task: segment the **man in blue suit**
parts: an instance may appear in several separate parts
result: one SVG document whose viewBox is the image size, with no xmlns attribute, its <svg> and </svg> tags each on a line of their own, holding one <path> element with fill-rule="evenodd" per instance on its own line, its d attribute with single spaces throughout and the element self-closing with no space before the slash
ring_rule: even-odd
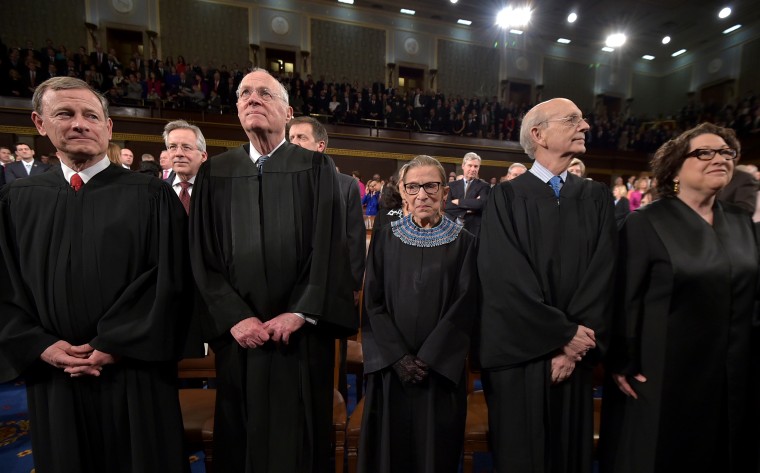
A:
<svg viewBox="0 0 760 473">
<path fill-rule="evenodd" d="M 34 150 L 28 145 L 24 143 L 17 143 L 15 146 L 16 153 L 15 153 L 17 161 L 10 163 L 5 166 L 5 178 L 7 185 L 18 179 L 41 174 L 48 170 L 50 166 L 34 158 Z"/>
</svg>

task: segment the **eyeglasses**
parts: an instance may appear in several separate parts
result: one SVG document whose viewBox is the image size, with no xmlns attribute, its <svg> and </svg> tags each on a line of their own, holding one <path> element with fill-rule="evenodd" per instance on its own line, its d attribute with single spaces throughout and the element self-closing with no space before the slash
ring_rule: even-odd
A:
<svg viewBox="0 0 760 473">
<path fill-rule="evenodd" d="M 258 87 L 260 88 L 252 89 L 246 88 L 240 91 L 238 98 L 240 100 L 248 100 L 254 93 L 264 102 L 271 102 L 277 96 L 266 87 Z"/>
<path fill-rule="evenodd" d="M 429 195 L 433 195 L 437 193 L 442 183 L 440 182 L 427 182 L 429 183 L 419 184 L 414 183 L 408 184 L 403 184 L 407 194 L 412 195 L 417 195 L 421 188 L 424 189 L 425 193 Z"/>
<path fill-rule="evenodd" d="M 167 148 L 168 151 L 173 153 L 178 151 L 180 148 L 183 152 L 187 153 L 192 152 L 196 150 L 197 149 L 187 144 L 170 144 Z"/>
<path fill-rule="evenodd" d="M 555 121 L 560 122 L 564 122 L 568 126 L 572 126 L 577 127 L 583 122 L 589 124 L 587 119 L 575 114 L 569 116 L 561 118 L 555 119 L 548 119 L 538 123 L 540 124 L 546 122 L 551 122 Z"/>
<path fill-rule="evenodd" d="M 724 148 L 722 149 L 696 149 L 690 152 L 685 155 L 685 158 L 694 157 L 702 161 L 710 161 L 718 154 L 726 160 L 735 160 L 738 156 L 738 151 L 732 148 Z"/>
</svg>

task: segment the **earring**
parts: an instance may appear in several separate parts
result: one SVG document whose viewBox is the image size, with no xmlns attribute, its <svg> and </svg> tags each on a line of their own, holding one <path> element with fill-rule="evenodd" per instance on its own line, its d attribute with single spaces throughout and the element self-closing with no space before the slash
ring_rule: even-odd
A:
<svg viewBox="0 0 760 473">
<path fill-rule="evenodd" d="M 673 190 L 675 194 L 678 194 L 679 192 L 679 182 L 678 178 L 674 178 L 673 183 Z"/>
</svg>

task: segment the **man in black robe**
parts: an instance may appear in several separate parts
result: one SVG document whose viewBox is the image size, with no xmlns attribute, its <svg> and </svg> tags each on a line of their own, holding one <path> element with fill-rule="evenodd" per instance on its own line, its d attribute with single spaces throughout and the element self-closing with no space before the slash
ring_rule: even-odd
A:
<svg viewBox="0 0 760 473">
<path fill-rule="evenodd" d="M 191 202 L 191 259 L 196 280 L 210 312 L 207 337 L 216 353 L 218 389 L 215 420 L 214 467 L 223 472 L 312 472 L 328 470 L 333 388 L 334 340 L 358 328 L 352 309 L 351 280 L 345 236 L 345 216 L 334 164 L 328 157 L 285 142 L 285 127 L 292 114 L 285 88 L 264 70 L 255 70 L 244 77 L 238 89 L 238 117 L 251 143 L 207 160 L 199 172 Z"/>
<path fill-rule="evenodd" d="M 567 168 L 572 158 L 585 151 L 584 134 L 589 128 L 575 104 L 565 99 L 555 99 L 537 105 L 526 114 L 521 131 L 521 143 L 528 155 L 535 160 L 530 171 L 493 189 L 487 203 L 481 229 L 478 263 L 483 294 L 483 306 L 480 335 L 480 360 L 483 370 L 484 389 L 489 410 L 489 425 L 496 472 L 590 472 L 592 467 L 593 425 L 592 370 L 607 345 L 615 257 L 616 231 L 611 194 L 604 185 L 569 174 Z"/>
<path fill-rule="evenodd" d="M 338 172 L 337 175 L 345 211 L 346 233 L 351 271 L 354 300 L 354 312 L 358 315 L 359 296 L 364 280 L 364 274 L 367 248 L 366 243 L 366 232 L 359 188 L 357 182 L 353 177 Z M 302 116 L 293 118 L 288 125 L 288 139 L 290 143 L 295 144 L 309 150 L 322 153 L 327 148 L 328 136 L 324 125 L 312 117 Z M 340 343 L 341 350 L 338 389 L 345 400 L 348 394 L 346 372 L 347 339 L 343 338 Z"/>
<path fill-rule="evenodd" d="M 26 381 L 35 465 L 38 472 L 189 472 L 187 458 L 183 453 L 183 427 L 176 386 L 176 361 L 183 345 L 189 320 L 185 301 L 190 281 L 187 253 L 187 218 L 170 188 L 157 179 L 109 163 L 106 152 L 112 129 L 105 100 L 79 78 L 54 77 L 40 85 L 34 94 L 32 119 L 41 135 L 49 137 L 62 161 L 60 168 L 8 184 L 0 194 L 0 382 L 22 375 Z"/>
</svg>

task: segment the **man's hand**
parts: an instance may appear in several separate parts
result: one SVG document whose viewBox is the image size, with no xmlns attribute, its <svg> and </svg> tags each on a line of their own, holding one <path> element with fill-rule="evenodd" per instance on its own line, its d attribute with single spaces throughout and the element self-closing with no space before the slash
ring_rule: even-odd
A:
<svg viewBox="0 0 760 473">
<path fill-rule="evenodd" d="M 264 344 L 271 338 L 263 323 L 257 317 L 249 317 L 239 322 L 230 329 L 230 332 L 241 347 L 246 348 L 255 348 Z"/>
<path fill-rule="evenodd" d="M 275 342 L 281 342 L 288 345 L 290 336 L 305 324 L 305 320 L 297 315 L 290 313 L 283 313 L 264 323 L 263 325 L 270 337 Z"/>
<path fill-rule="evenodd" d="M 71 346 L 69 343 L 63 340 L 59 340 L 59 341 L 46 348 L 40 356 L 41 360 L 54 367 L 64 369 L 68 368 L 85 366 L 89 365 L 89 361 L 86 358 L 75 356 L 69 353 Z"/>
<path fill-rule="evenodd" d="M 71 346 L 68 351 L 72 353 L 77 357 L 82 356 L 89 362 L 87 366 L 69 367 L 63 370 L 73 377 L 77 377 L 85 375 L 99 376 L 104 366 L 109 364 L 113 364 L 117 362 L 117 358 L 110 354 L 93 349 L 89 344 L 78 346 Z"/>
<path fill-rule="evenodd" d="M 454 205 L 459 205 L 459 199 L 452 199 L 451 203 Z"/>
<path fill-rule="evenodd" d="M 614 373 L 612 376 L 619 389 L 626 395 L 634 399 L 639 399 L 637 394 L 628 381 L 626 375 Z M 643 383 L 647 381 L 646 377 L 640 373 L 631 377 L 641 383 Z"/>
<path fill-rule="evenodd" d="M 578 324 L 577 332 L 571 341 L 563 347 L 563 353 L 576 362 L 580 361 L 586 355 L 588 351 L 596 347 L 595 338 L 595 334 L 593 330 L 587 327 Z"/>
<path fill-rule="evenodd" d="M 568 379 L 574 370 L 575 364 L 572 358 L 571 358 L 564 353 L 559 354 L 554 356 L 551 361 L 551 380 L 553 384 L 558 384 Z"/>
</svg>

